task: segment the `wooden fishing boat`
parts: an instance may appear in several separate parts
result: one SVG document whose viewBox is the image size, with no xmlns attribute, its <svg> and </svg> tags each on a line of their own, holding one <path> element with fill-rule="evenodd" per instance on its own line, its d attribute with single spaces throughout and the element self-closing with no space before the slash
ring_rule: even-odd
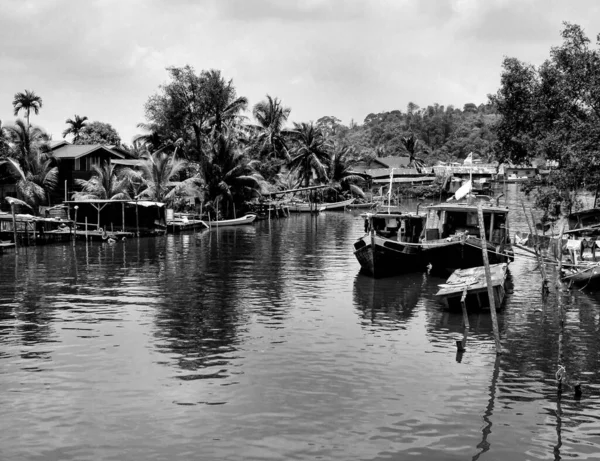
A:
<svg viewBox="0 0 600 461">
<path fill-rule="evenodd" d="M 439 284 L 440 290 L 435 294 L 442 299 L 447 308 L 460 308 L 462 296 L 466 293 L 465 302 L 467 306 L 489 307 L 489 302 L 487 290 L 487 284 L 484 266 L 462 269 L 456 269 L 444 284 Z M 507 275 L 507 263 L 489 265 L 490 269 L 496 309 L 500 309 L 505 296 L 505 287 Z"/>
<path fill-rule="evenodd" d="M 248 214 L 243 217 L 234 219 L 214 221 L 209 221 L 208 224 L 211 228 L 227 227 L 243 225 L 251 224 L 255 221 L 257 216 L 254 214 Z"/>
<path fill-rule="evenodd" d="M 456 269 L 460 269 L 483 266 L 482 246 L 483 242 L 480 234 L 478 218 L 478 205 L 474 203 L 464 203 L 458 202 L 433 205 L 426 208 L 427 218 L 423 238 L 421 239 L 423 259 L 434 272 L 450 272 Z M 514 259 L 514 254 L 510 241 L 508 215 L 508 208 L 485 204 L 481 204 L 484 221 L 484 231 L 488 256 L 490 264 L 507 263 Z"/>
<path fill-rule="evenodd" d="M 476 204 L 460 203 L 443 203 L 425 208 L 428 214 L 393 212 L 388 208 L 388 212 L 366 213 L 365 218 L 365 235 L 354 243 L 354 253 L 361 266 L 362 271 L 375 277 L 381 277 L 406 272 L 431 271 L 439 273 L 448 273 L 460 268 L 483 266 L 482 243 L 478 226 L 478 208 Z M 491 264 L 507 263 L 514 258 L 508 230 L 508 208 L 484 205 L 482 209 L 484 217 L 485 234 L 488 257 Z"/>
<path fill-rule="evenodd" d="M 413 213 L 392 212 L 389 208 L 387 212 L 368 213 L 363 216 L 365 220 L 365 235 L 354 243 L 354 254 L 361 266 L 362 272 L 375 277 L 382 277 L 400 273 L 420 271 L 426 269 L 421 256 L 421 246 L 419 242 L 425 223 L 425 216 Z"/>
</svg>

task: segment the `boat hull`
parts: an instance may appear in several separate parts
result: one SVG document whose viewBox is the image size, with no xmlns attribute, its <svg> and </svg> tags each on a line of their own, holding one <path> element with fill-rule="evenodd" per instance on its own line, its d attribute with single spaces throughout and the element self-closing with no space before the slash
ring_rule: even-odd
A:
<svg viewBox="0 0 600 461">
<path fill-rule="evenodd" d="M 256 214 L 249 214 L 241 218 L 233 219 L 229 220 L 211 221 L 208 223 L 211 228 L 228 227 L 235 226 L 252 224 L 256 219 Z"/>
<path fill-rule="evenodd" d="M 467 243 L 460 241 L 437 245 L 409 244 L 376 236 L 367 235 L 354 244 L 354 254 L 361 266 L 361 272 L 377 278 L 412 272 L 423 272 L 427 270 L 435 274 L 446 275 L 457 269 L 464 269 L 484 265 L 481 247 L 477 245 L 476 239 Z M 499 254 L 499 248 L 488 243 L 488 257 L 490 264 L 507 263 L 512 260 L 511 253 Z"/>
<path fill-rule="evenodd" d="M 361 266 L 361 272 L 378 278 L 405 273 L 425 271 L 426 267 L 421 258 L 421 251 L 419 246 L 402 244 L 404 243 L 375 236 L 371 237 L 370 235 L 364 237 L 355 243 L 355 256 Z"/>
<path fill-rule="evenodd" d="M 471 238 L 466 241 L 460 241 L 435 244 L 426 244 L 423 246 L 422 257 L 426 265 L 430 264 L 432 273 L 446 274 L 455 270 L 476 267 L 484 265 L 482 248 L 481 247 L 481 240 L 477 238 Z M 487 242 L 487 250 L 489 263 L 494 264 L 507 263 L 512 261 L 512 251 L 507 251 Z"/>
</svg>

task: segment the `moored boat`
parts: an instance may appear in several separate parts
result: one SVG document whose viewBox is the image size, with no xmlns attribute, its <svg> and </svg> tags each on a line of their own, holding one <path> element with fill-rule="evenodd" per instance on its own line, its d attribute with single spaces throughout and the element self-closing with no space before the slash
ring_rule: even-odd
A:
<svg viewBox="0 0 600 461">
<path fill-rule="evenodd" d="M 381 277 L 406 272 L 416 272 L 422 270 L 424 266 L 421 256 L 421 247 L 419 243 L 419 238 L 425 225 L 425 216 L 414 213 L 389 212 L 366 213 L 365 218 L 365 235 L 354 244 L 354 253 L 361 266 L 362 272 L 377 277 Z"/>
<path fill-rule="evenodd" d="M 485 272 L 485 267 L 480 266 L 464 269 L 456 269 L 444 284 L 439 284 L 439 289 L 436 295 L 442 299 L 447 308 L 460 308 L 463 295 L 465 299 L 465 305 L 469 307 L 490 307 L 489 301 L 488 288 Z M 505 288 L 507 274 L 507 263 L 489 265 L 492 285 L 492 290 L 494 294 L 495 306 L 498 311 L 501 307 L 506 293 Z"/>
<path fill-rule="evenodd" d="M 213 221 L 209 221 L 208 224 L 211 228 L 226 227 L 236 226 L 243 225 L 251 224 L 255 221 L 257 216 L 254 214 L 248 214 L 244 216 L 244 217 L 226 220 Z"/>
<path fill-rule="evenodd" d="M 427 214 L 380 212 L 372 214 L 368 213 L 365 218 L 365 235 L 354 244 L 354 253 L 361 266 L 362 271 L 376 277 L 387 276 L 404 272 L 431 271 L 439 273 L 448 273 L 456 269 L 483 266 L 482 242 L 478 226 L 478 208 L 476 204 L 458 203 L 444 203 L 427 207 Z M 483 205 L 485 235 L 488 257 L 491 264 L 506 263 L 513 259 L 513 252 L 510 242 L 508 224 L 508 208 L 487 205 Z"/>
<path fill-rule="evenodd" d="M 323 207 L 324 210 L 330 210 L 328 211 L 337 210 L 343 210 L 348 206 L 352 205 L 356 199 L 352 198 L 347 200 L 337 202 L 329 203 L 323 203 L 319 204 Z"/>
</svg>

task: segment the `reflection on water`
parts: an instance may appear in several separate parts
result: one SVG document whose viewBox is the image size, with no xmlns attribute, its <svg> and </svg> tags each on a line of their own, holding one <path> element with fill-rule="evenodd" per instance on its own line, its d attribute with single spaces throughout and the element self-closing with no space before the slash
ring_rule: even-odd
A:
<svg viewBox="0 0 600 461">
<path fill-rule="evenodd" d="M 563 348 L 569 379 L 583 382 L 584 396 L 576 401 L 570 384 L 559 398 L 554 377 L 557 368 L 559 316 L 555 293 L 542 303 L 539 274 L 532 259 L 518 259 L 510 266 L 512 285 L 498 320 L 505 354 L 496 357 L 489 313 L 469 312 L 470 328 L 466 352 L 457 363 L 455 340 L 462 338 L 462 314 L 445 311 L 434 295 L 441 280 L 421 273 L 376 280 L 359 274 L 351 244 L 363 231 L 358 214 L 328 212 L 316 217 L 299 215 L 237 228 L 223 228 L 199 234 L 135 240 L 110 245 L 97 242 L 23 249 L 18 256 L 5 254 L 0 261 L 0 404 L 4 412 L 0 428 L 0 459 L 293 459 L 407 459 L 555 459 L 574 457 L 593 459 L 600 449 L 599 356 L 600 294 L 574 291 L 567 294 Z M 507 188 L 514 230 L 522 225 L 519 194 L 513 184 Z"/>
</svg>

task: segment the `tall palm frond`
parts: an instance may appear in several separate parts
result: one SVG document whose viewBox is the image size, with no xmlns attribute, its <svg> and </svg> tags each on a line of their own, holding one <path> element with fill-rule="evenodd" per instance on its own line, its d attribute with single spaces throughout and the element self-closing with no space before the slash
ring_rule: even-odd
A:
<svg viewBox="0 0 600 461">
<path fill-rule="evenodd" d="M 188 195 L 196 196 L 199 192 L 199 188 L 202 183 L 201 179 L 197 176 L 192 177 L 182 181 L 175 180 L 179 175 L 188 165 L 187 161 L 170 156 L 162 151 L 157 151 L 143 161 L 140 167 L 145 187 L 138 196 L 162 202 L 172 202 L 175 195 L 184 192 Z"/>
<path fill-rule="evenodd" d="M 63 138 L 70 134 L 74 135 L 73 136 L 73 141 L 77 142 L 79 139 L 81 131 L 87 124 L 88 117 L 86 116 L 81 117 L 76 114 L 74 119 L 68 119 L 64 122 L 69 126 L 62 133 Z"/>
<path fill-rule="evenodd" d="M 259 150 L 266 153 L 268 157 L 277 158 L 281 158 L 290 161 L 288 146 L 284 137 L 290 133 L 284 128 L 291 111 L 290 107 L 283 107 L 280 100 L 267 95 L 267 99 L 256 104 L 253 109 L 253 115 L 258 123 L 255 141 L 258 146 Z"/>
<path fill-rule="evenodd" d="M 423 167 L 425 166 L 425 162 L 421 159 L 416 157 L 417 151 L 420 146 L 419 141 L 412 132 L 411 135 L 407 137 L 401 137 L 401 142 L 409 155 L 409 162 L 407 166 L 415 168 L 420 172 Z"/>
<path fill-rule="evenodd" d="M 36 115 L 39 114 L 39 110 L 42 108 L 43 102 L 40 96 L 36 95 L 34 91 L 25 90 L 25 92 L 20 92 L 15 94 L 13 101 L 14 114 L 16 117 L 21 110 L 25 111 L 26 115 L 27 124 L 29 127 L 29 123 L 30 113 L 33 110 Z"/>
<path fill-rule="evenodd" d="M 128 195 L 129 179 L 127 172 L 120 172 L 118 176 L 112 164 L 106 161 L 101 164 L 92 166 L 92 176 L 89 180 L 75 179 L 75 183 L 82 188 L 82 192 L 76 192 L 72 195 L 74 200 L 98 199 L 115 200 L 123 200 L 132 198 Z"/>
<path fill-rule="evenodd" d="M 303 180 L 305 187 L 309 187 L 311 178 L 315 177 L 322 181 L 328 181 L 326 166 L 329 160 L 328 146 L 323 135 L 312 123 L 294 123 L 294 129 L 291 133 L 294 141 L 293 155 L 288 165 L 291 172 L 296 172 L 301 179 Z"/>
</svg>

